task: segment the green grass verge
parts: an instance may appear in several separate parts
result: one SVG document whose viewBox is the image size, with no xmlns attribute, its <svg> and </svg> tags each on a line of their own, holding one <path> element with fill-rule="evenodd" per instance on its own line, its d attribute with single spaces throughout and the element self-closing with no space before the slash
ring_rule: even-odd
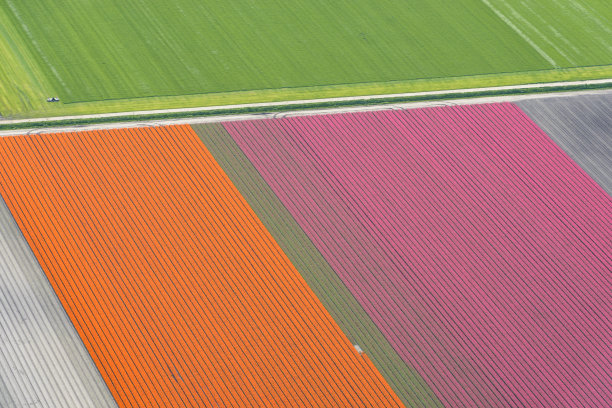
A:
<svg viewBox="0 0 612 408">
<path fill-rule="evenodd" d="M 180 112 L 136 115 L 128 114 L 114 117 L 90 118 L 80 118 L 61 120 L 50 120 L 14 123 L 0 123 L 0 130 L 13 130 L 68 126 L 85 125 L 100 123 L 139 122 L 169 119 L 183 119 L 202 117 L 243 114 L 249 114 L 281 112 L 288 112 L 302 110 L 345 107 L 410 102 L 443 100 L 519 94 L 524 94 L 603 89 L 612 89 L 612 84 L 608 83 L 602 84 L 590 84 L 570 85 L 541 88 L 531 88 L 504 90 L 478 91 L 450 94 L 446 93 L 435 95 L 423 95 L 389 98 L 384 97 L 367 100 L 332 102 L 320 102 L 289 105 L 279 105 L 263 107 L 251 107 L 224 109 L 223 108 L 201 112 Z"/>
<path fill-rule="evenodd" d="M 612 78 L 612 66 L 536 71 L 532 72 L 431 79 L 393 82 L 298 88 L 291 88 L 208 94 L 111 100 L 82 103 L 43 103 L 31 107 L 26 114 L 15 112 L 4 114 L 5 118 L 10 119 L 111 113 L 163 109 L 217 106 L 251 103 L 287 101 L 369 95 L 381 95 L 399 93 L 448 90 L 553 82 Z"/>
<path fill-rule="evenodd" d="M 221 124 L 193 125 L 195 131 L 268 230 L 343 331 L 354 344 L 359 344 L 407 407 L 438 407 L 442 406 L 431 390 L 417 372 L 404 363 L 366 313 L 270 188 Z"/>
<path fill-rule="evenodd" d="M 544 58 L 555 67 L 562 67 L 599 65 L 612 58 L 612 3 L 608 0 L 573 0 L 569 1 L 547 0 L 480 0 L 485 4 L 503 21 L 510 27 Z"/>
<path fill-rule="evenodd" d="M 449 1 L 383 0 L 379 2 L 360 0 L 323 1 L 231 0 L 220 2 L 209 0 L 105 0 L 96 2 L 73 0 L 51 3 L 44 0 L 0 0 L 0 55 L 4 61 L 0 66 L 0 115 L 7 117 L 40 117 L 304 99 L 438 90 L 611 77 L 612 37 L 609 32 L 611 3 L 601 0 L 544 0 L 543 5 L 533 0 L 467 0 Z M 59 96 L 63 103 L 49 104 L 43 101 L 49 96 Z"/>
</svg>

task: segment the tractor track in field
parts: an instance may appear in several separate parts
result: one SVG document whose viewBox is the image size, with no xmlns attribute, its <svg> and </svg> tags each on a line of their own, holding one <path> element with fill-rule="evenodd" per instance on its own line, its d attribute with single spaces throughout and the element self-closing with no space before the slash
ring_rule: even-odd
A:
<svg viewBox="0 0 612 408">
<path fill-rule="evenodd" d="M 346 97 L 276 102 L 272 102 L 192 108 L 186 108 L 140 111 L 131 111 L 101 114 L 67 116 L 10 120 L 0 118 L 0 125 L 15 125 L 26 126 L 19 129 L 1 130 L 0 137 L 13 135 L 79 131 L 127 127 L 145 127 L 178 124 L 188 124 L 284 117 L 394 109 L 403 109 L 462 104 L 474 104 L 500 102 L 507 102 L 563 96 L 612 93 L 612 89 L 594 89 L 546 92 L 546 88 L 555 88 L 569 86 L 612 84 L 612 78 L 596 80 L 557 82 L 534 84 L 424 92 Z M 310 104 L 333 103 L 348 103 L 356 101 L 366 102 L 372 100 L 373 104 L 317 108 L 307 108 L 291 110 L 292 106 L 302 106 Z M 132 117 L 149 115 L 206 113 L 207 112 L 221 112 L 207 116 L 183 117 L 138 120 Z M 223 114 L 224 109 L 229 112 L 238 109 L 287 107 L 287 111 Z M 516 91 L 517 93 L 488 96 L 464 96 L 465 93 Z M 426 100 L 394 103 L 392 99 L 411 97 L 426 97 L 431 96 L 433 100 Z M 55 122 L 70 120 L 91 120 L 93 123 L 60 125 L 54 125 Z M 95 123 L 97 120 L 127 117 L 125 121 L 118 120 Z M 40 126 L 47 121 L 50 126 Z M 26 127 L 28 123 L 34 124 L 31 128 Z M 519 93 L 522 91 L 530 91 L 530 93 Z M 457 99 L 452 99 L 453 95 L 457 95 Z"/>
</svg>

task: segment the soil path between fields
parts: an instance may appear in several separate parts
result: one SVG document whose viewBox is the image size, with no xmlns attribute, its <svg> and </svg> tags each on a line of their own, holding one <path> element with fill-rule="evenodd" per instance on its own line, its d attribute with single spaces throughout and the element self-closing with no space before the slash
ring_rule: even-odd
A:
<svg viewBox="0 0 612 408">
<path fill-rule="evenodd" d="M 48 133 L 58 131 L 64 132 L 129 127 L 145 127 L 178 124 L 211 123 L 225 121 L 248 120 L 258 118 L 274 118 L 279 117 L 369 111 L 389 109 L 403 109 L 462 104 L 475 104 L 501 102 L 511 102 L 524 100 L 564 96 L 612 93 L 612 89 L 596 89 L 559 92 L 560 91 L 522 94 L 513 94 L 483 97 L 465 97 L 451 100 L 453 94 L 460 96 L 466 93 L 540 88 L 544 89 L 565 86 L 591 85 L 612 83 L 612 78 L 596 80 L 557 82 L 534 84 L 421 92 L 318 99 L 215 106 L 208 107 L 119 112 L 113 113 L 10 120 L 0 119 L 0 124 L 21 124 L 47 122 L 51 126 L 0 131 L 0 137 L 23 134 Z M 128 120 L 124 122 L 112 122 L 62 126 L 52 126 L 55 121 L 78 119 L 99 119 L 117 117 L 172 113 L 187 113 L 228 110 L 244 108 L 287 106 L 332 102 L 369 101 L 376 100 L 377 104 L 328 108 L 315 108 L 282 112 L 269 112 L 238 114 L 223 114 L 200 117 L 140 120 Z M 450 99 L 412 102 L 390 103 L 380 103 L 379 100 L 418 96 L 450 95 Z"/>
</svg>

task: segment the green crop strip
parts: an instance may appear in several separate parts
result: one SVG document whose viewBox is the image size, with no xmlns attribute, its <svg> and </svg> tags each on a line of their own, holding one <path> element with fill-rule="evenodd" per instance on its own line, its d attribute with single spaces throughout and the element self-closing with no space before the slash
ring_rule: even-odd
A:
<svg viewBox="0 0 612 408">
<path fill-rule="evenodd" d="M 195 131 L 265 226 L 347 336 L 354 344 L 358 344 L 366 353 L 407 407 L 442 407 L 433 392 L 416 371 L 407 366 L 395 351 L 317 249 L 229 135 L 221 124 L 208 124 L 193 126 Z"/>
</svg>

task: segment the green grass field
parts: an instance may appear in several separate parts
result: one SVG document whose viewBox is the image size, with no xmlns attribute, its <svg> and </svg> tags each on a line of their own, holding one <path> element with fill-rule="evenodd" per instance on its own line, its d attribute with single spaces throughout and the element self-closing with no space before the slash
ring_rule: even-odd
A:
<svg viewBox="0 0 612 408">
<path fill-rule="evenodd" d="M 7 117 L 36 116 L 225 104 L 392 92 L 402 92 L 575 79 L 612 77 L 612 4 L 604 0 L 431 0 L 426 2 L 410 0 L 343 0 L 332 2 L 321 0 L 227 0 L 222 2 L 207 0 L 65 0 L 50 2 L 43 0 L 0 0 L 0 115 Z M 58 95 L 63 102 L 49 105 L 45 98 Z"/>
</svg>

